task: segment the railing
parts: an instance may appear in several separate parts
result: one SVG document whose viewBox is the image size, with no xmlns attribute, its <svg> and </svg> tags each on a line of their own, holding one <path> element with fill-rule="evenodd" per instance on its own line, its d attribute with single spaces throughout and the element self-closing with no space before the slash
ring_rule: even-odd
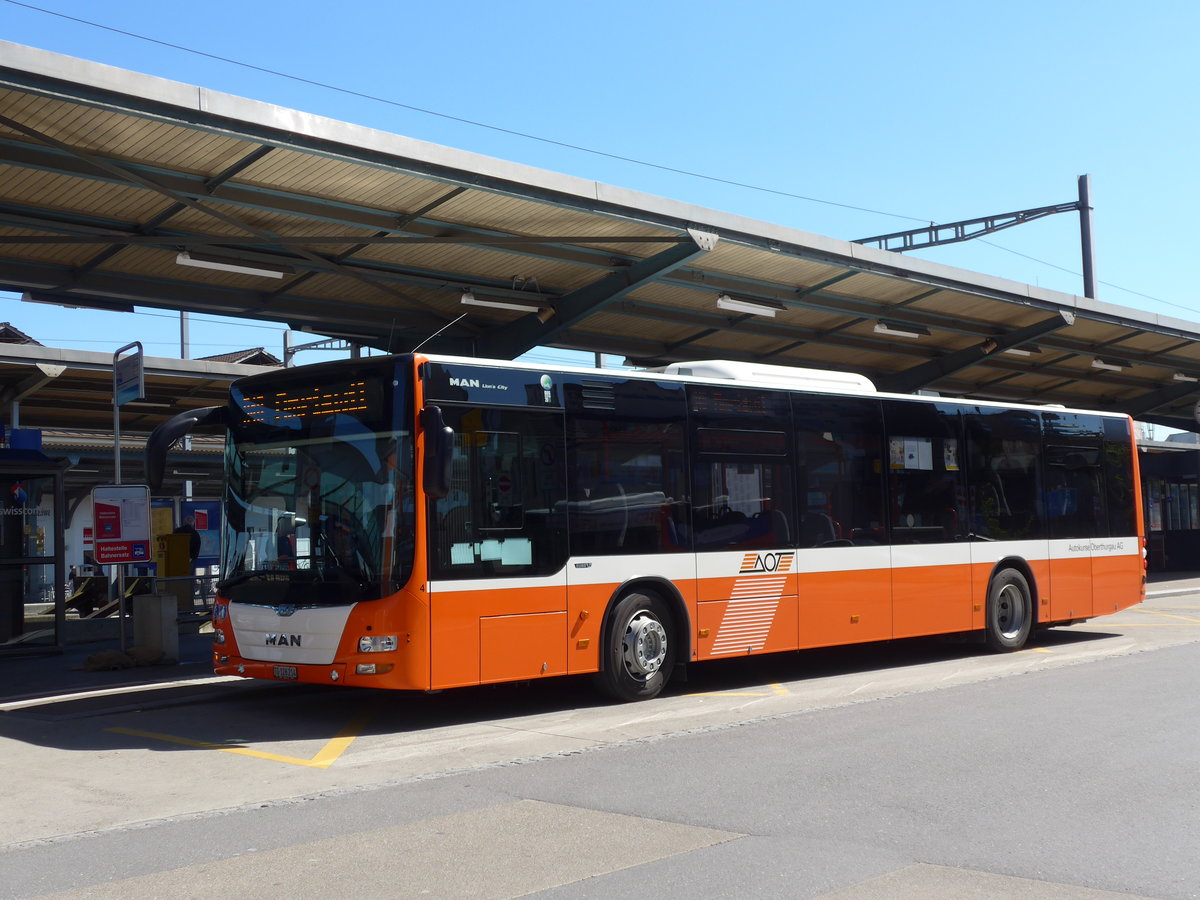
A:
<svg viewBox="0 0 1200 900">
<path fill-rule="evenodd" d="M 176 598 L 181 621 L 193 621 L 210 617 L 216 594 L 216 584 L 219 579 L 217 575 L 198 575 L 194 576 L 158 577 L 152 579 L 151 592 L 164 595 L 173 594 Z"/>
<path fill-rule="evenodd" d="M 126 578 L 125 587 L 125 605 L 127 612 L 132 610 L 134 596 L 150 593 L 172 595 L 176 597 L 180 621 L 197 621 L 210 617 L 216 593 L 217 575 L 196 575 L 172 577 L 139 576 Z M 66 596 L 68 618 L 95 619 L 118 615 L 119 604 L 109 580 L 102 576 L 82 576 L 75 581 L 73 588 L 69 587 Z"/>
</svg>

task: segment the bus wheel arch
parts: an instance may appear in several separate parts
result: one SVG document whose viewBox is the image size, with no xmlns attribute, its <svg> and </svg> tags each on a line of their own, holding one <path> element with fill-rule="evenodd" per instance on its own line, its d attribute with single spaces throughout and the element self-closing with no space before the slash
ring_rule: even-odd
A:
<svg viewBox="0 0 1200 900">
<path fill-rule="evenodd" d="M 615 593 L 605 613 L 601 631 L 600 669 L 593 678 L 599 689 L 613 698 L 626 701 L 652 698 L 660 693 L 670 678 L 676 662 L 687 658 L 688 649 L 686 621 L 682 601 L 673 585 L 659 583 L 658 578 L 630 582 Z"/>
<path fill-rule="evenodd" d="M 985 611 L 984 636 L 989 648 L 997 652 L 1009 652 L 1021 649 L 1026 643 L 1037 621 L 1037 606 L 1035 584 L 1032 573 L 1023 560 L 1007 559 L 997 564 L 988 583 Z"/>
</svg>

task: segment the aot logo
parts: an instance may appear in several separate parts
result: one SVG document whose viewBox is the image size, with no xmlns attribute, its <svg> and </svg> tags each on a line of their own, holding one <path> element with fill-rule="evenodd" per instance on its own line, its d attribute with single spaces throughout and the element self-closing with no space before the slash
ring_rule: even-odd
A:
<svg viewBox="0 0 1200 900">
<path fill-rule="evenodd" d="M 786 574 L 790 572 L 795 554 L 790 552 L 782 553 L 748 553 L 744 556 L 738 574 Z"/>
<path fill-rule="evenodd" d="M 449 380 L 451 386 L 467 388 L 479 388 L 481 385 L 479 379 L 469 378 L 459 378 L 451 376 Z"/>
<path fill-rule="evenodd" d="M 265 636 L 265 645 L 270 646 L 291 646 L 300 647 L 302 642 L 302 635 L 296 634 L 281 634 L 267 633 Z"/>
</svg>

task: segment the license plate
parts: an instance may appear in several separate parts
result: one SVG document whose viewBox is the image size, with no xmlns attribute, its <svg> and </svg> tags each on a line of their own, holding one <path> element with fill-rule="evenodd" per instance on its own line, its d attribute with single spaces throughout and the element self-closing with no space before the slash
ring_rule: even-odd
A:
<svg viewBox="0 0 1200 900">
<path fill-rule="evenodd" d="M 297 680 L 298 676 L 297 667 L 293 666 L 274 665 L 273 668 L 273 675 L 275 679 L 284 680 Z"/>
</svg>

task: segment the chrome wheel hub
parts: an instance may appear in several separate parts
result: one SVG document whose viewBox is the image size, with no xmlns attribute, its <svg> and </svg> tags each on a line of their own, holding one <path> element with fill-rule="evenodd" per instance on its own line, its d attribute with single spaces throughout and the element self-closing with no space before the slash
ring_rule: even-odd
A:
<svg viewBox="0 0 1200 900">
<path fill-rule="evenodd" d="M 662 624 L 648 611 L 640 610 L 631 617 L 625 629 L 622 644 L 623 657 L 627 670 L 636 677 L 643 679 L 648 678 L 660 670 L 665 661 L 667 652 L 667 634 Z"/>
</svg>

